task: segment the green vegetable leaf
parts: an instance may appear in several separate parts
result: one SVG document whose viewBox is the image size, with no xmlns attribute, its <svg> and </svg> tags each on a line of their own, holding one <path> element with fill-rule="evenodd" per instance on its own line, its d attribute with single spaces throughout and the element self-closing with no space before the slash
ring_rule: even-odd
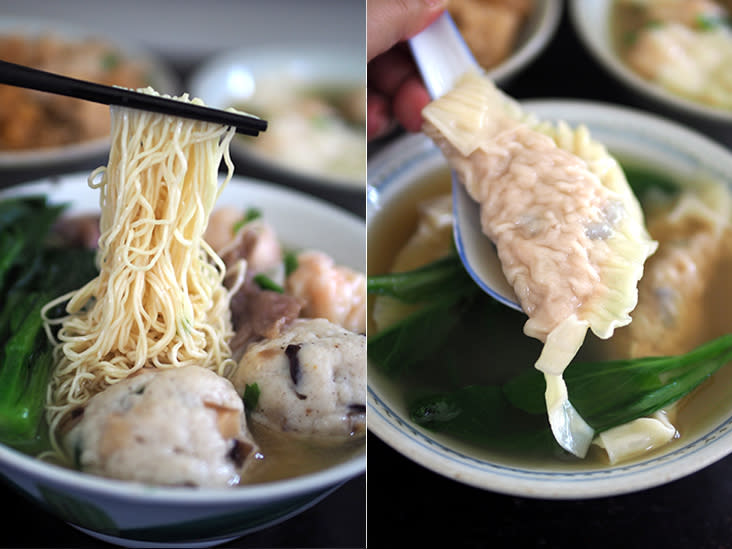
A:
<svg viewBox="0 0 732 549">
<path fill-rule="evenodd" d="M 274 291 L 278 293 L 284 293 L 284 289 L 278 284 L 273 280 L 265 274 L 259 273 L 253 277 L 254 282 L 262 289 L 265 290 Z"/>
<path fill-rule="evenodd" d="M 43 328 L 41 309 L 52 299 L 82 285 L 96 274 L 93 250 L 79 249 L 58 249 L 49 244 L 51 228 L 66 206 L 48 204 L 45 197 L 31 196 L 0 201 L 0 292 L 2 307 L 0 311 L 0 441 L 21 448 L 35 448 L 44 436 L 39 427 L 42 421 L 48 381 L 53 362 L 51 345 Z M 60 310 L 51 312 L 62 314 Z"/>
<path fill-rule="evenodd" d="M 298 260 L 297 253 L 293 251 L 289 251 L 284 254 L 284 258 L 285 276 L 289 276 L 297 269 L 299 264 Z"/>
<path fill-rule="evenodd" d="M 33 293 L 14 300 L 15 308 L 9 319 L 9 324 L 12 334 L 5 343 L 0 356 L 0 439 L 12 442 L 33 439 L 37 434 L 38 426 L 42 415 L 47 383 L 52 363 L 51 352 L 47 342 L 40 313 L 42 307 L 49 298 L 46 294 Z"/>
<path fill-rule="evenodd" d="M 448 291 L 457 289 L 458 293 L 466 285 L 475 286 L 475 284 L 466 272 L 458 256 L 452 254 L 444 258 L 437 260 L 420 268 L 406 272 L 369 276 L 367 280 L 367 293 L 373 295 L 384 295 L 392 297 L 404 302 L 414 303 L 431 299 Z"/>
<path fill-rule="evenodd" d="M 261 210 L 252 207 L 247 209 L 244 214 L 242 218 L 233 225 L 232 229 L 232 233 L 235 234 L 244 226 L 248 223 L 254 220 L 261 218 L 262 214 Z"/>
<path fill-rule="evenodd" d="M 694 27 L 702 31 L 711 31 L 729 23 L 726 17 L 710 14 L 699 13 L 696 17 L 694 23 Z"/>
<path fill-rule="evenodd" d="M 544 416 L 532 415 L 513 407 L 498 386 L 486 385 L 472 385 L 450 392 L 420 397 L 409 404 L 410 417 L 416 423 L 427 429 L 448 434 L 471 443 L 506 451 L 539 451 L 544 453 L 563 454 L 564 452 L 555 440 Z"/>
<path fill-rule="evenodd" d="M 633 359 L 599 362 L 573 362 L 566 370 L 564 376 L 567 386 L 570 400 L 582 417 L 598 432 L 623 424 L 638 418 L 648 416 L 688 394 L 722 366 L 732 361 L 732 333 L 711 341 L 683 355 L 664 357 L 646 357 Z M 545 414 L 543 374 L 531 368 L 504 385 L 503 390 L 507 398 L 516 407 L 530 414 Z"/>
<path fill-rule="evenodd" d="M 417 305 L 416 310 L 406 317 L 369 338 L 367 348 L 370 362 L 389 375 L 401 375 L 427 360 L 438 360 L 442 355 L 439 351 L 448 349 L 447 341 L 457 341 L 461 336 L 459 327 L 464 326 L 477 310 L 481 319 L 472 322 L 471 326 L 483 328 L 488 315 L 480 314 L 491 310 L 491 305 L 497 306 L 496 302 L 483 293 L 466 272 L 457 255 L 451 255 L 435 261 L 421 268 L 407 272 L 367 277 L 367 290 L 369 294 L 390 297 L 400 301 Z M 448 352 L 454 357 L 456 352 Z"/>
<path fill-rule="evenodd" d="M 641 199 L 652 189 L 667 194 L 674 194 L 679 192 L 681 188 L 678 183 L 666 176 L 661 174 L 656 171 L 644 168 L 631 163 L 623 164 L 623 170 L 630 186 L 638 198 Z"/>
<path fill-rule="evenodd" d="M 261 392 L 258 384 L 255 383 L 251 385 L 247 384 L 245 387 L 242 397 L 244 403 L 245 409 L 250 412 L 256 409 L 259 399 Z"/>
</svg>

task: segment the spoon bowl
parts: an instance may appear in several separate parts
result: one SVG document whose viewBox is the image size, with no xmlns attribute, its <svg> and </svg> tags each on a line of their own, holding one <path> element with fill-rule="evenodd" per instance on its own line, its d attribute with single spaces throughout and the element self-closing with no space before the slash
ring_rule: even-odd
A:
<svg viewBox="0 0 732 549">
<path fill-rule="evenodd" d="M 469 274 L 481 289 L 503 304 L 518 310 L 522 310 L 514 291 L 506 279 L 493 243 L 482 232 L 480 220 L 479 205 L 469 196 L 453 170 L 452 178 L 453 214 L 454 218 L 453 231 L 457 251 L 464 266 Z M 468 71 L 483 72 L 470 51 L 449 14 L 445 12 L 428 27 L 409 41 L 411 51 L 430 96 L 436 99 L 451 89 L 459 78 Z"/>
</svg>

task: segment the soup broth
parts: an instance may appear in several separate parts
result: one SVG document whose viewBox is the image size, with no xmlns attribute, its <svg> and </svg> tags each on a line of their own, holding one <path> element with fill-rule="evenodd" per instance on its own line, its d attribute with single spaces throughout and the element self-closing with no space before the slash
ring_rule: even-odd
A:
<svg viewBox="0 0 732 549">
<path fill-rule="evenodd" d="M 523 334 L 524 314 L 495 303 L 486 296 L 458 336 L 450 342 L 449 348 L 441 349 L 409 372 L 394 378 L 384 376 L 375 365 L 370 364 L 370 376 L 406 417 L 412 404 L 425 395 L 453 391 L 474 384 L 499 386 L 518 374 L 532 367 L 541 351 L 542 343 Z M 606 453 L 593 445 L 586 459 L 581 460 L 561 450 L 551 437 L 545 415 L 528 418 L 524 414 L 509 410 L 500 410 L 517 435 L 533 432 L 542 433 L 534 437 L 525 437 L 531 444 L 501 444 L 487 436 L 483 440 L 467 439 L 454 434 L 436 433 L 430 435 L 452 448 L 495 462 L 523 463 L 528 466 L 557 468 L 572 467 L 602 468 L 608 465 Z M 380 209 L 369 224 L 368 245 L 368 274 L 373 275 L 389 272 L 395 257 L 415 229 L 418 215 L 416 205 L 426 199 L 450 192 L 450 175 L 448 169 L 441 169 L 417 182 L 387 206 Z M 679 438 L 654 452 L 667 452 L 677 444 L 704 431 L 730 414 L 729 400 L 732 369 L 728 364 L 681 402 L 674 423 L 680 434 Z M 719 335 L 732 331 L 732 315 L 727 306 L 732 295 L 727 281 L 732 271 L 732 258 L 728 255 L 707 287 L 704 300 L 698 305 L 704 312 L 704 328 L 697 343 L 705 342 Z M 603 341 L 590 334 L 577 357 L 577 361 L 593 361 L 611 359 L 613 339 Z M 665 184 L 676 185 L 661 169 L 637 168 L 629 161 L 624 164 L 632 186 L 634 173 L 640 171 Z M 369 298 L 369 336 L 376 333 L 373 310 L 374 299 Z"/>
<path fill-rule="evenodd" d="M 291 437 L 250 421 L 249 428 L 260 446 L 260 451 L 253 466 L 242 479 L 242 486 L 297 477 L 326 469 L 362 454 L 364 450 L 364 439 L 360 438 L 344 442 Z"/>
</svg>

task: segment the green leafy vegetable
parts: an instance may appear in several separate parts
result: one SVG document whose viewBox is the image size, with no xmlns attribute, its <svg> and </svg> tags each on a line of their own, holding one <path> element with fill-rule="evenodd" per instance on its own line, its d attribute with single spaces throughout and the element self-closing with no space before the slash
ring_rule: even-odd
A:
<svg viewBox="0 0 732 549">
<path fill-rule="evenodd" d="M 6 440 L 10 443 L 27 441 L 35 438 L 43 410 L 43 405 L 52 362 L 51 350 L 47 346 L 40 310 L 47 300 L 47 294 L 29 293 L 16 300 L 15 307 L 8 316 L 8 327 L 11 334 L 5 343 L 2 352 L 2 365 L 0 369 L 0 440 Z"/>
<path fill-rule="evenodd" d="M 250 412 L 256 409 L 259 399 L 261 391 L 257 383 L 251 385 L 247 384 L 245 387 L 242 397 L 244 404 L 246 410 Z"/>
<path fill-rule="evenodd" d="M 262 217 L 262 213 L 261 210 L 252 207 L 247 209 L 244 214 L 242 218 L 233 225 L 232 230 L 233 234 L 236 234 L 243 226 L 252 221 Z"/>
<path fill-rule="evenodd" d="M 367 292 L 371 295 L 382 295 L 389 296 L 404 302 L 413 303 L 430 300 L 447 292 L 456 296 L 465 293 L 467 285 L 475 287 L 475 283 L 468 276 L 457 255 L 452 254 L 419 268 L 406 272 L 369 276 L 367 280 Z"/>
<path fill-rule="evenodd" d="M 572 363 L 564 373 L 571 402 L 586 421 L 598 432 L 650 415 L 690 393 L 713 373 L 732 360 L 732 333 L 720 337 L 683 355 L 667 357 L 652 357 L 615 361 Z M 475 385 L 415 399 L 409 406 L 410 415 L 415 422 L 429 429 L 448 433 L 474 443 L 516 448 L 542 446 L 546 449 L 553 448 L 547 438 L 553 438 L 547 421 L 544 395 L 545 385 L 543 374 L 532 368 L 502 385 Z"/>
<path fill-rule="evenodd" d="M 418 398 L 409 404 L 410 417 L 416 423 L 432 431 L 445 433 L 471 443 L 505 451 L 540 452 L 558 455 L 565 453 L 556 442 L 544 416 L 530 414 L 512 406 L 498 385 L 471 385 L 449 392 L 432 394 Z"/>
<path fill-rule="evenodd" d="M 451 255 L 417 270 L 399 274 L 367 277 L 367 290 L 370 295 L 381 295 L 420 305 L 412 314 L 369 338 L 367 349 L 369 358 L 376 366 L 392 375 L 408 370 L 445 346 L 446 342 L 458 336 L 453 331 L 460 323 L 475 298 L 485 299 L 480 290 L 465 271 L 457 255 Z"/>
<path fill-rule="evenodd" d="M 600 432 L 638 418 L 648 416 L 688 394 L 718 369 L 732 360 L 732 333 L 711 341 L 683 355 L 663 357 L 648 357 L 592 363 L 588 362 L 579 362 L 569 365 L 564 375 L 571 401 L 580 414 L 596 431 Z M 544 380 L 540 372 L 533 370 L 516 377 L 503 387 L 509 400 L 517 407 L 530 413 L 543 413 Z"/>
<path fill-rule="evenodd" d="M 284 293 L 284 289 L 278 284 L 268 276 L 262 273 L 254 275 L 253 280 L 261 289 L 266 290 L 274 291 L 280 293 Z"/>
<path fill-rule="evenodd" d="M 724 25 L 729 25 L 729 21 L 726 17 L 717 15 L 700 13 L 695 16 L 694 26 L 701 31 L 710 31 L 718 28 Z"/>
<path fill-rule="evenodd" d="M 52 365 L 51 346 L 44 329 L 41 314 L 42 307 L 52 299 L 82 285 L 96 274 L 93 250 L 79 249 L 57 249 L 47 243 L 53 225 L 66 206 L 47 204 L 45 197 L 34 196 L 9 199 L 0 202 L 0 292 L 2 307 L 0 311 L 0 442 L 26 448 L 39 442 L 42 437 L 39 427 L 42 420 L 47 385 Z M 50 315 L 62 314 L 61 310 L 51 310 Z"/>
<path fill-rule="evenodd" d="M 674 194 L 679 192 L 680 188 L 679 184 L 668 177 L 655 171 L 644 168 L 631 163 L 623 164 L 623 169 L 629 184 L 637 197 L 642 200 L 651 189 L 667 194 Z"/>
<path fill-rule="evenodd" d="M 289 251 L 284 254 L 284 258 L 285 276 L 289 276 L 291 274 L 297 269 L 299 264 L 298 260 L 297 253 L 293 251 Z"/>
</svg>

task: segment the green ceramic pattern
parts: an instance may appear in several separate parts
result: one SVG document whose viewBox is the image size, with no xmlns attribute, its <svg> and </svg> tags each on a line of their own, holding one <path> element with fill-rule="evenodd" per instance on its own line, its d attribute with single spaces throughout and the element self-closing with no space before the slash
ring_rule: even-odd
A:
<svg viewBox="0 0 732 549">
<path fill-rule="evenodd" d="M 50 510 L 66 521 L 99 532 L 110 535 L 119 535 L 119 529 L 115 523 L 102 509 L 97 506 L 45 485 L 39 484 L 38 489 Z"/>
<path fill-rule="evenodd" d="M 284 502 L 260 505 L 254 508 L 236 512 L 229 512 L 197 520 L 188 520 L 177 523 L 154 527 L 128 529 L 120 531 L 117 535 L 124 538 L 152 542 L 181 542 L 189 540 L 201 540 L 219 538 L 241 533 L 264 526 L 297 511 L 312 501 L 329 492 L 330 488 L 321 492 L 306 494 Z"/>
</svg>

